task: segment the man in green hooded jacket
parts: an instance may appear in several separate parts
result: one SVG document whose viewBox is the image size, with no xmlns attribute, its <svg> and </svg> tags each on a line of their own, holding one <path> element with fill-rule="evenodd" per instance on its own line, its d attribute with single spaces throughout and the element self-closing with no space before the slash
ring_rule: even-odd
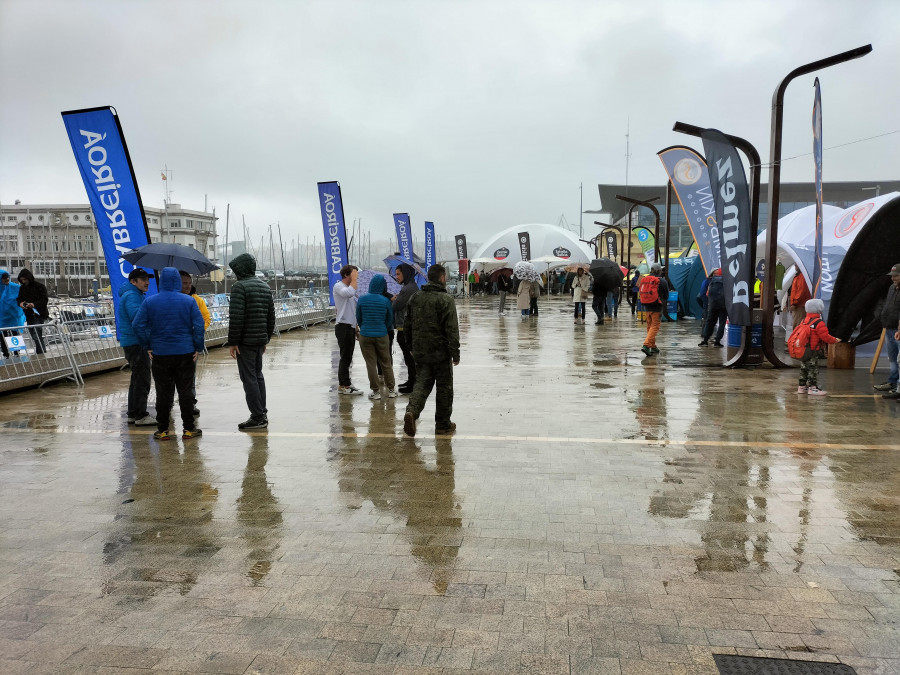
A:
<svg viewBox="0 0 900 675">
<path fill-rule="evenodd" d="M 435 434 L 451 434 L 457 426 L 451 421 L 453 398 L 453 367 L 460 362 L 460 348 L 458 319 L 454 300 L 446 291 L 446 269 L 437 263 L 430 267 L 427 274 L 428 282 L 410 300 L 406 308 L 404 331 L 411 331 L 412 350 L 416 365 L 416 380 L 404 417 L 404 433 L 414 437 L 416 430 L 416 422 L 433 387 L 437 385 L 435 421 Z"/>
</svg>

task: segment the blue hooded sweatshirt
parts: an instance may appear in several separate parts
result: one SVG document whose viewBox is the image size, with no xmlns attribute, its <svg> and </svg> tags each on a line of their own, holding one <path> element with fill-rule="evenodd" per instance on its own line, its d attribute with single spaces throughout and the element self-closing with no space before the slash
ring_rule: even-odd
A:
<svg viewBox="0 0 900 675">
<path fill-rule="evenodd" d="M 120 286 L 118 293 L 119 301 L 117 306 L 118 316 L 118 329 L 117 338 L 122 347 L 138 345 L 139 341 L 134 332 L 132 324 L 144 300 L 144 293 L 129 281 Z"/>
<path fill-rule="evenodd" d="M 366 337 L 382 337 L 387 336 L 389 331 L 393 329 L 393 312 L 390 300 L 384 296 L 387 286 L 385 278 L 379 274 L 375 274 L 370 283 L 368 292 L 358 300 L 356 314 L 360 335 Z"/>
<path fill-rule="evenodd" d="M 136 338 L 141 345 L 159 356 L 192 354 L 196 352 L 202 352 L 204 348 L 204 322 L 196 301 L 189 295 L 181 293 L 181 278 L 178 270 L 173 267 L 165 267 L 160 274 L 160 290 L 158 294 L 144 299 L 132 324 Z"/>
<path fill-rule="evenodd" d="M 10 280 L 8 285 L 0 285 L 0 327 L 20 326 L 25 324 L 25 316 L 17 301 L 20 285 L 14 281 L 12 275 L 10 275 Z M 6 270 L 0 269 L 0 276 L 7 273 Z"/>
</svg>

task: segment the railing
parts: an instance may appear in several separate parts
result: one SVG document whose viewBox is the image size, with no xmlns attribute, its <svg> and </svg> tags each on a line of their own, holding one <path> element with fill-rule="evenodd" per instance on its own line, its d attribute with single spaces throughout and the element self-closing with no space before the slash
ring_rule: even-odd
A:
<svg viewBox="0 0 900 675">
<path fill-rule="evenodd" d="M 83 385 L 83 374 L 125 366 L 124 353 L 117 340 L 113 303 L 108 301 L 77 303 L 61 303 L 50 307 L 51 322 L 38 326 L 22 326 L 0 327 L 0 333 L 10 357 L 0 360 L 0 392 L 37 385 L 60 379 L 69 379 Z M 276 319 L 276 335 L 294 329 L 334 320 L 335 310 L 328 305 L 328 295 L 301 296 L 275 299 Z M 223 345 L 227 341 L 229 324 L 229 297 L 223 294 L 203 296 L 211 315 L 211 323 L 205 334 L 206 347 Z"/>
</svg>

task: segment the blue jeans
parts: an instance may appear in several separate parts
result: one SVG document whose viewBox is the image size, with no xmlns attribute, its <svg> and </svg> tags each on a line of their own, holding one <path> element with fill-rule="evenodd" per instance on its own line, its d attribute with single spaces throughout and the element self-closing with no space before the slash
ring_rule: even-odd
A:
<svg viewBox="0 0 900 675">
<path fill-rule="evenodd" d="M 896 331 L 894 327 L 885 329 L 885 338 L 887 346 L 887 352 L 890 363 L 890 374 L 888 380 L 892 385 L 897 385 L 900 378 L 900 366 L 898 366 L 898 352 L 900 352 L 900 345 L 894 336 Z"/>
</svg>

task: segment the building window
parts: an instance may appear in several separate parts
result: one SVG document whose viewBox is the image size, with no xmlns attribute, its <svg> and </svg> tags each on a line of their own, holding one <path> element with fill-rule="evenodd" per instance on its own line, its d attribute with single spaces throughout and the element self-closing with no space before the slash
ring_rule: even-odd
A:
<svg viewBox="0 0 900 675">
<path fill-rule="evenodd" d="M 92 221 L 91 220 L 91 216 L 90 214 L 86 214 L 85 216 L 85 220 L 88 222 Z"/>
<path fill-rule="evenodd" d="M 16 216 L 8 216 L 7 219 L 9 221 L 15 222 L 16 220 Z"/>
<path fill-rule="evenodd" d="M 77 222 L 79 220 L 79 216 L 77 214 L 73 216 L 73 221 Z"/>
<path fill-rule="evenodd" d="M 181 221 L 179 220 L 170 220 L 169 223 L 169 227 L 172 228 L 180 228 L 181 226 Z"/>
</svg>

